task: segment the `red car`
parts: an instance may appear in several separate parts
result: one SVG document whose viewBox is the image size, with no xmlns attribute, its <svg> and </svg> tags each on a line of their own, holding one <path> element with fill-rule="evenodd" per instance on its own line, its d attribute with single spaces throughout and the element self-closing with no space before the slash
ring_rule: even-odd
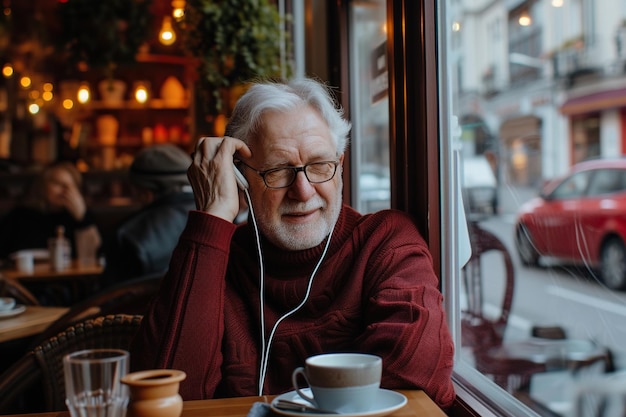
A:
<svg viewBox="0 0 626 417">
<path fill-rule="evenodd" d="M 605 285 L 611 289 L 622 290 L 626 288 L 626 159 L 602 159 L 586 161 L 575 165 L 566 176 L 547 184 L 539 196 L 522 205 L 518 213 L 515 230 L 515 241 L 517 250 L 523 265 L 537 265 L 541 256 L 549 256 L 576 263 L 582 263 L 596 269 Z"/>
</svg>

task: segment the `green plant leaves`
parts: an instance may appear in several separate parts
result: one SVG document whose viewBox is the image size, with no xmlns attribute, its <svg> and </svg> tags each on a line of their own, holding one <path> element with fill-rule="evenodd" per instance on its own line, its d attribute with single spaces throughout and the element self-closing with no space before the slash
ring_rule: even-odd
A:
<svg viewBox="0 0 626 417">
<path fill-rule="evenodd" d="M 215 116 L 225 110 L 221 90 L 256 78 L 281 76 L 281 42 L 288 41 L 287 34 L 284 29 L 284 22 L 281 18 L 275 5 L 267 0 L 187 0 L 184 20 L 178 23 L 186 52 L 199 60 L 199 81 L 207 99 L 207 111 Z"/>
</svg>

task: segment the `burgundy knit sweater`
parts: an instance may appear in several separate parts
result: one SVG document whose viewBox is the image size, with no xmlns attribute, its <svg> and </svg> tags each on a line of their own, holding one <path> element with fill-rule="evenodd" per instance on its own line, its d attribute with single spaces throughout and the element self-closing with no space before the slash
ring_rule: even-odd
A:
<svg viewBox="0 0 626 417">
<path fill-rule="evenodd" d="M 440 407 L 449 408 L 455 396 L 451 378 L 454 348 L 442 308 L 442 298 L 427 246 L 409 217 L 402 212 L 387 210 L 363 216 L 344 205 L 337 223 L 325 259 L 314 277 L 310 294 L 304 306 L 294 314 L 281 321 L 273 337 L 263 394 L 277 394 L 291 390 L 291 373 L 311 355 L 328 352 L 363 352 L 383 357 L 382 387 L 390 389 L 422 388 Z M 238 226 L 202 212 L 192 211 L 171 261 L 169 271 L 133 345 L 131 365 L 133 369 L 172 368 L 184 370 L 188 377 L 181 385 L 181 394 L 185 400 L 221 397 L 257 395 L 261 352 L 259 300 L 259 264 L 253 224 Z M 261 239 L 264 269 L 266 339 L 277 319 L 303 301 L 309 279 L 323 251 L 325 242 L 309 250 L 286 252 Z"/>
</svg>

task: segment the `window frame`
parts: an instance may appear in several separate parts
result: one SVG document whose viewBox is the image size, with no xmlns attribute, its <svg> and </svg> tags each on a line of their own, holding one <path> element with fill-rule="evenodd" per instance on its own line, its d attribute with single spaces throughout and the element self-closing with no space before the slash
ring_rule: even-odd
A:
<svg viewBox="0 0 626 417">
<path fill-rule="evenodd" d="M 451 137 L 450 118 L 452 114 L 447 81 L 448 66 L 441 45 L 447 45 L 446 32 L 437 28 L 445 27 L 445 0 L 386 0 L 387 14 L 387 62 L 389 77 L 389 121 L 391 196 L 391 207 L 407 212 L 414 218 L 419 229 L 428 243 L 433 259 L 435 271 L 439 277 L 449 324 L 457 345 L 460 346 L 460 314 L 457 310 L 459 303 L 460 262 L 458 245 L 460 225 L 464 223 L 464 217 L 459 217 L 460 198 L 456 191 L 459 176 L 451 141 L 440 139 Z M 535 411 L 540 405 L 512 396 L 466 363 L 461 362 L 458 349 L 453 377 L 458 398 L 448 416 L 540 416 Z M 346 113 L 350 115 L 350 66 L 348 49 L 350 25 L 348 12 L 351 0 L 339 0 L 326 10 L 327 27 L 331 28 L 326 45 L 328 62 L 326 78 L 331 84 L 339 86 L 339 100 Z M 351 205 L 350 151 L 344 161 L 344 201 Z"/>
<path fill-rule="evenodd" d="M 446 74 L 445 53 L 440 53 L 440 45 L 446 45 L 445 33 L 439 33 L 438 28 L 445 24 L 445 0 L 387 0 L 387 50 L 389 78 L 389 117 L 391 196 L 391 207 L 409 213 L 415 220 L 420 231 L 428 243 L 433 257 L 434 267 L 440 279 L 449 326 L 456 342 L 460 341 L 460 315 L 457 310 L 459 293 L 458 283 L 460 275 L 458 242 L 459 226 L 465 218 L 459 218 L 458 208 L 461 204 L 457 193 L 458 175 L 451 141 L 440 139 L 450 137 L 449 126 L 451 112 L 447 89 Z M 447 414 L 453 416 L 527 416 L 538 415 L 521 401 L 506 392 L 472 367 L 457 360 L 453 376 L 457 397 L 454 407 Z M 337 55 L 335 48 L 336 67 L 342 68 L 334 74 L 343 92 L 342 101 L 344 108 L 349 109 L 347 53 Z M 347 27 L 347 13 L 348 1 L 338 1 L 335 17 Z M 345 29 L 340 37 L 348 39 Z"/>
</svg>

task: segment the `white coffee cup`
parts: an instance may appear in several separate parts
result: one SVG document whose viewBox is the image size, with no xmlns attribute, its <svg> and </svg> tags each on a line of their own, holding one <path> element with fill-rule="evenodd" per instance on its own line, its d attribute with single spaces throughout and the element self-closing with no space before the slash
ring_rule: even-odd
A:
<svg viewBox="0 0 626 417">
<path fill-rule="evenodd" d="M 11 310 L 15 307 L 16 303 L 15 299 L 11 297 L 0 297 L 0 311 L 6 311 Z"/>
<path fill-rule="evenodd" d="M 330 353 L 313 356 L 306 359 L 304 367 L 296 368 L 292 374 L 292 383 L 298 395 L 318 408 L 344 413 L 353 413 L 366 412 L 372 410 L 376 403 L 382 372 L 382 360 L 379 356 L 359 353 Z M 310 388 L 312 396 L 308 395 L 298 384 L 298 377 L 303 376 Z"/>
<path fill-rule="evenodd" d="M 15 258 L 16 264 L 18 271 L 29 274 L 33 273 L 34 269 L 34 257 L 32 253 L 18 253 Z"/>
</svg>

